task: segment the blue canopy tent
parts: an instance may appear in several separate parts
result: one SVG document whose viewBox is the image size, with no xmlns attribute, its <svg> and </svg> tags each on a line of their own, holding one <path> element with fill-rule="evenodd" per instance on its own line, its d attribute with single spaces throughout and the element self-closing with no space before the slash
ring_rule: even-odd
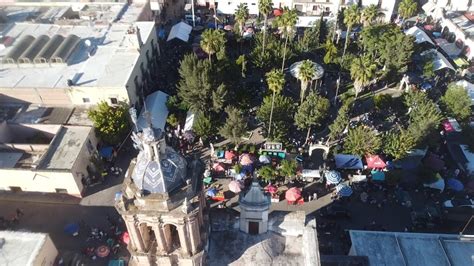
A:
<svg viewBox="0 0 474 266">
<path fill-rule="evenodd" d="M 447 179 L 446 183 L 448 187 L 449 188 L 457 192 L 462 191 L 464 188 L 464 186 L 462 182 L 457 179 L 453 178 L 448 178 L 450 179 Z"/>
<path fill-rule="evenodd" d="M 361 159 L 359 156 L 346 154 L 337 154 L 334 156 L 336 167 L 336 168 L 341 169 L 363 169 L 363 164 Z"/>
<path fill-rule="evenodd" d="M 110 160 L 112 158 L 113 152 L 113 147 L 109 146 L 105 147 L 102 147 L 99 151 L 100 156 L 108 160 Z"/>
<path fill-rule="evenodd" d="M 347 197 L 351 196 L 353 192 L 352 188 L 345 184 L 340 184 L 336 186 L 336 193 L 342 197 Z"/>
<path fill-rule="evenodd" d="M 65 233 L 73 236 L 77 236 L 79 232 L 79 224 L 75 223 L 70 223 L 64 227 L 64 231 Z"/>
</svg>

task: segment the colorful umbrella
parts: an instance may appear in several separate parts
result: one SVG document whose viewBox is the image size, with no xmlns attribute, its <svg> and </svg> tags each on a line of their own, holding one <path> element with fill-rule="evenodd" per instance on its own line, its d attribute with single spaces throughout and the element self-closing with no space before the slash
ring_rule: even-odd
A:
<svg viewBox="0 0 474 266">
<path fill-rule="evenodd" d="M 448 187 L 449 188 L 455 191 L 462 191 L 464 188 L 464 186 L 462 182 L 457 179 L 453 178 L 448 178 L 446 182 Z"/>
<path fill-rule="evenodd" d="M 225 151 L 225 159 L 228 160 L 232 160 L 237 156 L 235 152 L 231 150 L 229 151 Z"/>
<path fill-rule="evenodd" d="M 228 186 L 230 191 L 235 192 L 233 193 L 237 193 L 241 192 L 241 186 L 239 182 L 234 180 L 230 182 Z"/>
<path fill-rule="evenodd" d="M 210 176 L 208 176 L 204 178 L 203 181 L 204 184 L 208 184 L 212 183 L 212 177 Z"/>
<path fill-rule="evenodd" d="M 221 163 L 214 163 L 213 166 L 213 170 L 217 172 L 224 172 L 225 170 L 225 166 Z"/>
<path fill-rule="evenodd" d="M 260 155 L 259 158 L 259 162 L 263 164 L 267 164 L 271 163 L 271 160 L 269 156 L 265 155 Z"/>
<path fill-rule="evenodd" d="M 110 248 L 105 245 L 101 245 L 103 246 L 99 246 L 96 250 L 96 255 L 101 258 L 107 257 L 110 253 Z"/>
<path fill-rule="evenodd" d="M 130 241 L 130 237 L 128 233 L 129 232 L 123 232 L 121 236 L 121 240 L 123 243 L 128 245 Z"/>
<path fill-rule="evenodd" d="M 342 179 L 340 173 L 336 171 L 328 171 L 325 173 L 326 183 L 329 184 L 338 184 L 340 183 Z"/>
<path fill-rule="evenodd" d="M 216 196 L 218 191 L 217 190 L 216 188 L 213 188 L 209 189 L 206 193 L 206 195 L 210 197 L 214 197 Z"/>
<path fill-rule="evenodd" d="M 224 30 L 228 31 L 232 31 L 233 30 L 233 26 L 231 25 L 225 25 L 224 28 Z"/>
<path fill-rule="evenodd" d="M 276 193 L 278 189 L 274 186 L 270 184 L 271 185 L 269 185 L 265 188 L 268 192 L 274 194 L 272 193 Z"/>
<path fill-rule="evenodd" d="M 342 197 L 347 197 L 351 196 L 353 192 L 351 188 L 351 187 L 347 186 L 349 185 L 344 184 L 340 184 L 336 186 L 336 190 L 337 194 L 341 196 Z"/>
<path fill-rule="evenodd" d="M 253 164 L 253 160 L 249 154 L 243 154 L 240 158 L 240 164 L 243 166 L 247 165 L 251 165 Z"/>
<path fill-rule="evenodd" d="M 301 198 L 301 190 L 295 187 L 288 189 L 287 192 L 285 194 L 285 199 L 290 202 L 294 202 Z"/>
</svg>

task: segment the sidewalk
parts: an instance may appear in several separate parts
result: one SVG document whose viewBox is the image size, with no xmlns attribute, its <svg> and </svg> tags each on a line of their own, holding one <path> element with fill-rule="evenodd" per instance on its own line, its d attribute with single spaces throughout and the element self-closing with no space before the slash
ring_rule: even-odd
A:
<svg viewBox="0 0 474 266">
<path fill-rule="evenodd" d="M 81 198 L 79 198 L 66 194 L 56 194 L 28 192 L 17 193 L 7 192 L 0 192 L 0 201 L 25 202 L 23 203 L 29 202 L 49 204 L 58 204 L 56 203 L 75 205 L 79 204 L 81 202 Z"/>
</svg>

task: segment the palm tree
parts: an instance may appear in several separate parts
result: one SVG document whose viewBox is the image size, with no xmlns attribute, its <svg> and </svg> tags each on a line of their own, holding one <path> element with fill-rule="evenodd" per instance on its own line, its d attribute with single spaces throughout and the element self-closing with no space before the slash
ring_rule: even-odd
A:
<svg viewBox="0 0 474 266">
<path fill-rule="evenodd" d="M 368 26 L 374 22 L 374 21 L 378 16 L 378 8 L 376 5 L 372 4 L 362 10 L 361 19 L 361 20 L 364 25 L 364 26 Z"/>
<path fill-rule="evenodd" d="M 212 64 L 211 57 L 212 55 L 216 53 L 221 49 L 224 47 L 226 41 L 225 37 L 225 33 L 219 30 L 215 30 L 209 29 L 202 33 L 202 38 L 200 42 L 200 44 L 203 50 L 208 54 L 209 58 L 209 62 L 211 62 Z"/>
<path fill-rule="evenodd" d="M 282 32 L 285 37 L 284 51 L 283 52 L 282 71 L 284 68 L 285 62 L 289 37 L 293 32 L 295 26 L 298 20 L 297 12 L 296 9 L 289 9 L 288 7 L 284 7 L 283 12 L 281 16 L 277 17 L 277 25 L 282 28 Z"/>
<path fill-rule="evenodd" d="M 240 33 L 243 34 L 244 25 L 249 16 L 249 11 L 248 7 L 246 3 L 240 3 L 237 7 L 236 11 L 235 12 L 235 19 L 238 23 L 239 25 Z"/>
<path fill-rule="evenodd" d="M 270 116 L 268 128 L 268 136 L 270 136 L 271 130 L 272 118 L 274 105 L 275 95 L 281 93 L 282 90 L 285 83 L 284 75 L 282 70 L 274 69 L 267 73 L 266 74 L 266 80 L 270 91 L 272 91 L 272 102 Z"/>
<path fill-rule="evenodd" d="M 301 84 L 300 98 L 301 102 L 302 103 L 304 99 L 308 85 L 313 78 L 315 74 L 315 69 L 312 61 L 310 60 L 305 60 L 299 65 L 299 70 L 297 74 L 297 78 L 300 80 Z"/>
<path fill-rule="evenodd" d="M 323 60 L 325 64 L 328 64 L 333 63 L 337 55 L 337 48 L 330 39 L 327 39 L 327 40 L 324 46 L 326 52 L 324 57 Z"/>
<path fill-rule="evenodd" d="M 344 56 L 348 45 L 350 40 L 350 34 L 353 26 L 358 23 L 360 22 L 360 10 L 358 6 L 354 4 L 344 10 L 344 24 L 345 22 L 347 28 L 346 31 L 345 43 L 343 52 L 343 56 Z"/>
<path fill-rule="evenodd" d="M 264 16 L 263 38 L 262 49 L 262 58 L 265 53 L 266 32 L 267 30 L 268 14 L 272 11 L 273 7 L 273 3 L 272 0 L 259 0 L 258 3 L 258 5 L 259 13 Z"/>
<path fill-rule="evenodd" d="M 417 3 L 412 0 L 402 0 L 402 1 L 399 5 L 399 10 L 398 8 L 399 15 L 403 18 L 407 18 L 411 17 L 416 13 L 417 9 Z"/>
<path fill-rule="evenodd" d="M 357 57 L 353 60 L 350 71 L 351 77 L 354 81 L 355 98 L 357 98 L 358 94 L 364 89 L 364 87 L 368 85 L 375 75 L 376 70 L 376 66 L 374 62 L 367 56 L 363 56 L 361 57 Z"/>
</svg>

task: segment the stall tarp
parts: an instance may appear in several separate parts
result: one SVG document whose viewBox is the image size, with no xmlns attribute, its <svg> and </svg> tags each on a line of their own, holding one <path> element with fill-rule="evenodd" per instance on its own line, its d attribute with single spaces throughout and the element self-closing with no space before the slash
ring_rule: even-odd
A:
<svg viewBox="0 0 474 266">
<path fill-rule="evenodd" d="M 366 156 L 367 166 L 368 168 L 373 169 L 382 169 L 386 167 L 386 164 L 382 158 L 378 155 L 373 155 L 369 156 Z"/>
<path fill-rule="evenodd" d="M 346 154 L 337 154 L 334 156 L 335 160 L 336 168 L 343 169 L 363 169 L 363 164 L 361 159 L 359 156 Z"/>
<path fill-rule="evenodd" d="M 179 22 L 181 23 L 176 24 L 172 27 L 167 39 L 167 41 L 173 40 L 173 39 L 177 38 L 185 42 L 188 42 L 189 38 L 189 36 L 192 30 L 192 26 L 189 25 L 184 22 Z"/>
<path fill-rule="evenodd" d="M 355 183 L 359 182 L 363 182 L 367 180 L 367 176 L 365 175 L 353 175 L 351 179 L 351 182 Z"/>
<path fill-rule="evenodd" d="M 440 190 L 440 192 L 443 192 L 445 188 L 445 182 L 443 178 L 438 178 L 435 182 L 428 184 L 423 184 L 424 187 L 428 187 L 434 189 Z"/>
<path fill-rule="evenodd" d="M 462 191 L 464 188 L 464 186 L 462 182 L 457 179 L 453 178 L 448 178 L 446 182 L 448 187 L 449 188 L 455 191 Z"/>
<path fill-rule="evenodd" d="M 99 151 L 100 155 L 104 158 L 107 159 L 111 159 L 113 154 L 113 147 L 109 146 L 105 147 L 102 147 Z"/>
<path fill-rule="evenodd" d="M 139 130 L 143 130 L 144 128 L 148 127 L 148 123 L 147 118 L 145 112 L 148 112 L 150 116 L 152 129 L 160 129 L 163 133 L 166 124 L 166 120 L 169 112 L 167 108 L 166 103 L 169 95 L 161 91 L 158 91 L 151 94 L 146 97 L 145 104 L 146 108 L 143 108 L 138 119 L 137 124 Z"/>
<path fill-rule="evenodd" d="M 192 130 L 193 128 L 195 117 L 194 113 L 193 113 L 190 111 L 188 111 L 186 117 L 185 125 L 183 129 L 185 131 Z"/>
<path fill-rule="evenodd" d="M 303 179 L 304 178 L 320 178 L 321 176 L 320 172 L 319 170 L 309 169 L 303 169 L 301 174 L 302 174 Z"/>
<path fill-rule="evenodd" d="M 421 56 L 424 57 L 428 56 L 433 58 L 434 65 L 434 69 L 435 71 L 438 70 L 448 68 L 452 70 L 455 70 L 451 63 L 447 60 L 445 56 L 436 50 L 434 49 L 430 49 L 421 53 Z"/>
<path fill-rule="evenodd" d="M 375 181 L 385 181 L 385 173 L 382 171 L 371 171 L 372 176 L 372 180 Z"/>
<path fill-rule="evenodd" d="M 434 45 L 434 43 L 428 35 L 421 29 L 416 26 L 414 26 L 405 31 L 406 36 L 407 35 L 410 35 L 415 37 L 415 42 L 419 44 L 424 42 L 428 42 Z"/>
</svg>

